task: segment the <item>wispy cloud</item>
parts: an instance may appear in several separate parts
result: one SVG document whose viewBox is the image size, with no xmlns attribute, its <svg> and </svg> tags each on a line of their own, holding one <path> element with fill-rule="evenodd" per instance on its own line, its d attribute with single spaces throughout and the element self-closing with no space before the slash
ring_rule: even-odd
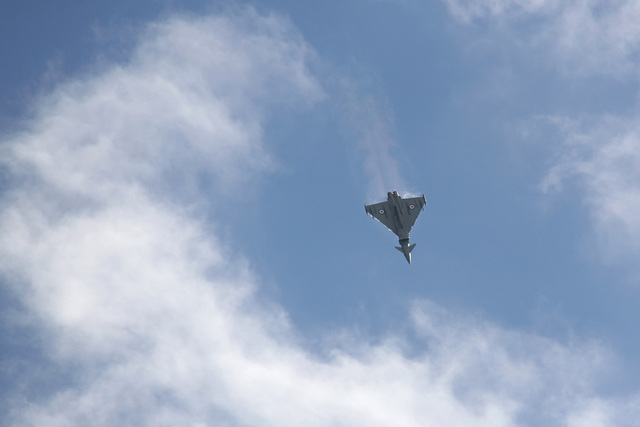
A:
<svg viewBox="0 0 640 427">
<path fill-rule="evenodd" d="M 582 84 L 581 89 L 588 94 L 591 89 L 589 81 L 581 78 L 597 75 L 604 78 L 599 81 L 602 86 L 623 79 L 631 84 L 627 87 L 637 88 L 640 44 L 640 3 L 629 0 L 604 1 L 600 0 L 574 1 L 542 0 L 538 1 L 496 0 L 475 2 L 463 0 L 445 0 L 452 14 L 460 22 L 471 26 L 483 22 L 476 28 L 496 44 L 512 46 L 511 57 L 534 52 L 536 60 L 529 71 L 538 71 L 550 67 L 569 86 Z M 640 150 L 637 112 L 630 112 L 627 106 L 600 115 L 588 114 L 576 102 L 570 103 L 575 111 L 559 114 L 555 111 L 539 113 L 531 119 L 531 128 L 542 125 L 547 132 L 544 139 L 556 142 L 547 145 L 552 148 L 551 165 L 542 185 L 544 192 L 566 188 L 570 183 L 582 189 L 581 195 L 590 213 L 602 252 L 608 261 L 624 260 L 636 263 L 640 253 L 640 222 L 636 213 L 640 207 L 638 161 Z M 593 104 L 585 108 L 595 109 Z"/>
<path fill-rule="evenodd" d="M 590 210 L 604 255 L 611 262 L 618 260 L 637 262 L 640 255 L 640 218 L 638 214 L 640 210 L 640 121 L 636 118 L 605 117 L 579 120 L 555 117 L 549 119 L 558 126 L 558 137 L 563 143 L 557 150 L 557 159 L 545 178 L 542 187 L 545 192 L 562 189 L 569 183 L 578 185 L 581 189 L 586 204 Z"/>
<path fill-rule="evenodd" d="M 453 16 L 463 23 L 488 22 L 489 28 L 499 33 L 507 33 L 507 37 L 499 37 L 500 43 L 515 42 L 522 51 L 523 47 L 537 49 L 539 54 L 546 56 L 550 53 L 554 61 L 543 63 L 570 74 L 596 74 L 620 76 L 630 74 L 637 77 L 638 50 L 640 46 L 640 6 L 635 0 L 617 0 L 613 1 L 599 0 L 574 0 L 570 1 L 544 0 L 528 1 L 524 0 L 444 0 Z M 524 49 L 528 56 L 532 53 L 528 49 Z"/>
<path fill-rule="evenodd" d="M 261 303 L 253 294 L 260 281 L 246 263 L 232 260 L 217 237 L 190 210 L 204 194 L 197 184 L 197 174 L 208 174 L 218 190 L 230 186 L 241 188 L 247 176 L 258 177 L 271 165 L 260 134 L 264 120 L 278 108 L 307 104 L 321 97 L 321 89 L 308 67 L 309 48 L 287 22 L 275 16 L 261 16 L 249 9 L 211 17 L 180 17 L 157 23 L 144 32 L 130 61 L 62 85 L 42 99 L 37 113 L 20 133 L 4 141 L 2 158 L 15 179 L 5 193 L 0 220 L 0 265 L 4 284 L 21 299 L 35 329 L 46 338 L 42 344 L 46 360 L 35 360 L 16 379 L 11 396 L 4 404 L 12 425 L 417 425 L 630 425 L 633 398 L 611 399 L 599 394 L 599 381 L 610 376 L 616 357 L 596 342 L 562 342 L 499 328 L 484 321 L 454 314 L 426 302 L 416 303 L 407 322 L 426 349 L 418 350 L 400 335 L 392 335 L 375 345 L 347 333 L 326 339 L 322 354 L 311 353 L 281 307 Z M 38 374 L 48 370 L 67 373 L 41 388 Z"/>
</svg>

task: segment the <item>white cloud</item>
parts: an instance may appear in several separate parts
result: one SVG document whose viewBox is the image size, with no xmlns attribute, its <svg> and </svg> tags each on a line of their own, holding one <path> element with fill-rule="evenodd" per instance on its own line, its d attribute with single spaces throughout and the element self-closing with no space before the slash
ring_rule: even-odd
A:
<svg viewBox="0 0 640 427">
<path fill-rule="evenodd" d="M 569 1 L 547 0 L 484 0 L 480 1 L 468 0 L 444 0 L 453 16 L 462 23 L 488 22 L 491 28 L 507 35 L 496 39 L 503 43 L 516 40 L 518 49 L 534 47 L 542 58 L 550 57 L 551 62 L 544 60 L 540 65 L 557 67 L 568 74 L 600 74 L 620 76 L 630 73 L 637 78 L 638 51 L 640 47 L 640 4 L 634 0 L 573 0 Z M 525 49 L 526 55 L 531 55 L 531 50 Z"/>
<path fill-rule="evenodd" d="M 626 119 L 613 117 L 573 120 L 558 118 L 551 119 L 558 127 L 562 144 L 558 149 L 558 156 L 542 184 L 545 192 L 563 189 L 568 182 L 578 184 L 583 190 L 583 197 L 590 211 L 604 254 L 609 261 L 622 260 L 636 262 L 640 254 L 640 177 L 640 122 L 635 118 Z"/>
<path fill-rule="evenodd" d="M 47 361 L 32 360 L 32 372 L 47 370 L 67 372 L 45 388 L 26 372 L 18 378 L 37 387 L 14 386 L 9 422 L 15 425 L 429 425 L 502 426 L 523 425 L 603 425 L 632 423 L 626 399 L 598 397 L 599 379 L 608 376 L 616 358 L 595 342 L 562 343 L 497 327 L 480 320 L 453 314 L 425 302 L 416 304 L 410 322 L 427 349 L 416 350 L 398 334 L 374 345 L 345 333 L 333 342 L 328 336 L 322 356 L 309 351 L 281 308 L 258 301 L 252 292 L 260 281 L 244 262 L 232 261 L 219 242 L 189 210 L 200 194 L 195 182 L 197 173 L 208 173 L 218 188 L 237 186 L 269 168 L 268 153 L 261 138 L 261 125 L 277 107 L 303 105 L 320 98 L 322 92 L 308 68 L 310 50 L 284 20 L 245 11 L 205 18 L 181 17 L 158 23 L 145 32 L 130 62 L 64 85 L 42 100 L 42 106 L 23 132 L 4 142 L 2 156 L 16 178 L 4 196 L 0 222 L 0 266 L 5 286 L 11 287 L 32 315 L 34 328 L 49 338 L 43 343 Z M 181 198 L 172 196 L 188 185 L 192 188 Z"/>
<path fill-rule="evenodd" d="M 11 149 L 16 160 L 31 165 L 52 188 L 75 192 L 82 196 L 101 200 L 119 192 L 124 181 L 166 186 L 169 178 L 193 179 L 194 174 L 205 172 L 211 174 L 220 188 L 251 178 L 251 174 L 269 167 L 269 157 L 262 147 L 260 123 L 273 105 L 305 105 L 317 101 L 322 94 L 317 82 L 309 76 L 307 69 L 312 54 L 296 33 L 275 16 L 256 18 L 249 16 L 239 16 L 232 22 L 224 18 L 190 19 L 175 19 L 148 26 L 128 65 L 113 67 L 97 76 L 64 84 L 44 100 L 33 125 L 39 127 L 33 132 L 21 135 Z M 46 141 L 34 136 L 35 132 L 46 135 Z"/>
</svg>

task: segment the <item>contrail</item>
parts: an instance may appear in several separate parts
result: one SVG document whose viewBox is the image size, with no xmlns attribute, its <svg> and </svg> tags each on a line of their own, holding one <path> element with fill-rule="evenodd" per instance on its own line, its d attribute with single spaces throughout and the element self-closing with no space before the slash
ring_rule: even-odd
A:
<svg viewBox="0 0 640 427">
<path fill-rule="evenodd" d="M 389 134 L 393 124 L 392 114 L 372 95 L 359 96 L 353 89 L 344 91 L 347 95 L 346 110 L 346 118 L 349 126 L 356 135 L 357 146 L 364 154 L 364 169 L 368 179 L 367 197 L 377 198 L 392 190 L 406 190 L 405 186 L 399 170 L 398 162 L 391 152 L 396 143 Z"/>
</svg>

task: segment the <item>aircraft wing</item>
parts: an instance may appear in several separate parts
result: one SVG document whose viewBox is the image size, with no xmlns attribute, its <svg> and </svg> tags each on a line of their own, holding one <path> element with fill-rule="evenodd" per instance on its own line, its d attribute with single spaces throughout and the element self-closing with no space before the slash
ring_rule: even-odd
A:
<svg viewBox="0 0 640 427">
<path fill-rule="evenodd" d="M 392 206 L 389 201 L 379 203 L 365 206 L 366 212 L 382 223 L 393 232 L 395 233 L 398 231 L 394 229 L 394 223 L 392 217 Z"/>
<path fill-rule="evenodd" d="M 422 197 L 403 199 L 400 200 L 402 216 L 402 221 L 404 225 L 409 231 L 414 224 L 420 212 L 427 203 L 423 195 Z"/>
</svg>

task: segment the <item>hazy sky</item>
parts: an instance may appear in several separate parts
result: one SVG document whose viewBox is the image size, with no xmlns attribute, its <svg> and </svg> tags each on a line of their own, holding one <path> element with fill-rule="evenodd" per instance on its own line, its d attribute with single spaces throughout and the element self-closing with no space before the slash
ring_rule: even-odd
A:
<svg viewBox="0 0 640 427">
<path fill-rule="evenodd" d="M 640 150 L 640 4 L 631 0 L 598 0 L 288 1 L 219 2 L 141 1 L 1 3 L 0 8 L 0 189 L 0 425 L 423 426 L 634 426 L 640 415 Z M 395 236 L 364 213 L 365 204 L 384 200 L 390 190 L 427 197 L 428 205 L 412 230 L 412 265 L 395 248 Z"/>
</svg>

